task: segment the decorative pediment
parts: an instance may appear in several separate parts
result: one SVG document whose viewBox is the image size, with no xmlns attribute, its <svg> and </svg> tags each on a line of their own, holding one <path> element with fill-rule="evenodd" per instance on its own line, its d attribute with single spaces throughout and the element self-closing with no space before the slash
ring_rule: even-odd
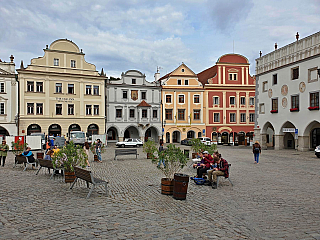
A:
<svg viewBox="0 0 320 240">
<path fill-rule="evenodd" d="M 1 68 L 0 69 L 0 74 L 13 74 L 9 72 L 8 72 Z"/>
<path fill-rule="evenodd" d="M 234 68 L 232 68 L 227 71 L 229 72 L 238 72 L 240 71 Z"/>
</svg>

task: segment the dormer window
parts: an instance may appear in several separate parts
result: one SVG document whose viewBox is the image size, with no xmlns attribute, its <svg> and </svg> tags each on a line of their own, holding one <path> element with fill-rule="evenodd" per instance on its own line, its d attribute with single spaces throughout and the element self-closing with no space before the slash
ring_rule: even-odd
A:
<svg viewBox="0 0 320 240">
<path fill-rule="evenodd" d="M 182 72 L 185 72 L 185 69 L 181 69 Z"/>
<path fill-rule="evenodd" d="M 54 66 L 59 66 L 59 59 L 55 58 L 54 59 Z"/>
<path fill-rule="evenodd" d="M 136 79 L 132 79 L 132 84 L 136 84 Z"/>
<path fill-rule="evenodd" d="M 71 68 L 76 68 L 76 61 L 75 60 L 71 60 Z"/>
</svg>

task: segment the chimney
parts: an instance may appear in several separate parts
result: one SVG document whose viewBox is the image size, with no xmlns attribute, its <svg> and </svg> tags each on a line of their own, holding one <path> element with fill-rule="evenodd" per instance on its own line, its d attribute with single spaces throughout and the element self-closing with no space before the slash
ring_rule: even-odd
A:
<svg viewBox="0 0 320 240">
<path fill-rule="evenodd" d="M 13 63 L 14 57 L 12 54 L 10 57 L 11 63 Z"/>
<path fill-rule="evenodd" d="M 276 42 L 275 44 L 275 49 L 276 51 L 278 46 Z"/>
<path fill-rule="evenodd" d="M 24 69 L 23 59 L 22 61 L 21 59 L 21 62 L 20 69 Z"/>
<path fill-rule="evenodd" d="M 297 42 L 299 39 L 299 33 L 297 31 L 296 38 Z"/>
<path fill-rule="evenodd" d="M 260 54 L 259 52 L 260 58 L 262 56 L 262 52 L 260 50 Z"/>
</svg>

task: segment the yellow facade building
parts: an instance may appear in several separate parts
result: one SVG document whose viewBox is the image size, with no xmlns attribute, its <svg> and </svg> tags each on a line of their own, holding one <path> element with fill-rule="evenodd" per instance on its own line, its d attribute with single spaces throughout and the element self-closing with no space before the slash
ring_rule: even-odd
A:
<svg viewBox="0 0 320 240">
<path fill-rule="evenodd" d="M 197 75 L 183 63 L 176 69 L 158 80 L 161 81 L 162 89 L 162 99 L 163 107 L 162 116 L 164 128 L 164 141 L 168 143 L 177 143 L 186 138 L 193 138 L 200 137 L 205 135 L 205 118 L 204 91 L 202 83 L 198 79 Z"/>
<path fill-rule="evenodd" d="M 86 62 L 84 58 L 84 54 L 75 43 L 66 39 L 60 39 L 55 41 L 44 49 L 44 56 L 37 58 L 31 60 L 31 64 L 24 68 L 23 64 L 18 71 L 19 75 L 20 98 L 19 135 L 28 135 L 34 132 L 41 132 L 47 135 L 62 136 L 67 136 L 70 131 L 80 130 L 92 134 L 103 134 L 105 130 L 105 75 L 97 73 L 95 65 Z"/>
</svg>

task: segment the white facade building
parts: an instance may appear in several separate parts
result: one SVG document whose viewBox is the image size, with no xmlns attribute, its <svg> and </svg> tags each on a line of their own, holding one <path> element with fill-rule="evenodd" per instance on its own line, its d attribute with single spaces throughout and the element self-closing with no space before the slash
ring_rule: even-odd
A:
<svg viewBox="0 0 320 240">
<path fill-rule="evenodd" d="M 106 130 L 109 142 L 116 141 L 121 141 L 127 138 L 137 138 L 144 141 L 149 138 L 151 138 L 157 142 L 161 137 L 161 88 L 154 83 L 146 82 L 146 76 L 137 70 L 130 70 L 122 74 L 121 79 L 117 80 L 108 80 L 106 87 L 106 101 L 107 117 Z"/>
<path fill-rule="evenodd" d="M 17 127 L 16 123 L 18 118 L 17 113 L 18 115 L 18 83 L 15 76 L 15 67 L 14 58 L 11 54 L 10 62 L 2 62 L 0 59 L 0 137 L 8 136 L 10 135 L 17 136 Z"/>
<path fill-rule="evenodd" d="M 313 149 L 320 144 L 320 117 L 319 106 L 320 78 L 320 31 L 300 40 L 297 33 L 297 41 L 258 58 L 256 62 L 256 109 L 257 117 L 255 127 L 255 140 L 259 140 L 263 148 L 273 147 L 277 150 L 286 148 L 290 148 L 305 151 Z"/>
</svg>

